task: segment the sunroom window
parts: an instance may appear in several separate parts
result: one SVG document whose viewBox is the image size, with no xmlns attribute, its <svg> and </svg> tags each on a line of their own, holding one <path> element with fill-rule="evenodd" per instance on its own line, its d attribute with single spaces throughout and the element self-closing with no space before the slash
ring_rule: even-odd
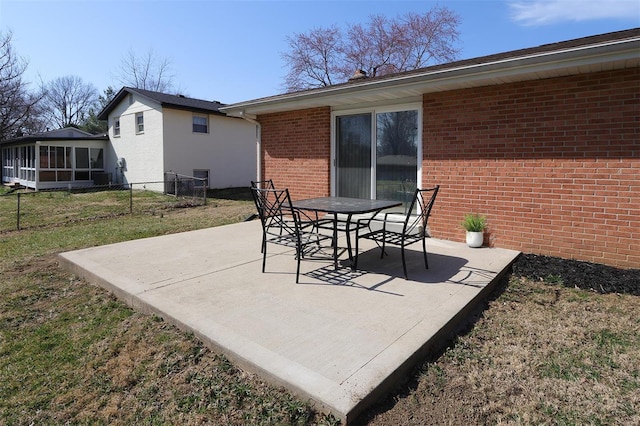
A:
<svg viewBox="0 0 640 426">
<path fill-rule="evenodd" d="M 75 147 L 75 180 L 92 180 L 94 177 L 94 173 L 100 173 L 104 172 L 103 149 L 101 148 L 97 148 Z"/>
<path fill-rule="evenodd" d="M 56 146 L 51 146 L 41 145 L 39 149 L 39 163 L 40 165 L 39 180 L 43 182 L 68 181 L 72 181 L 72 159 L 71 155 L 72 151 L 72 147 Z"/>
</svg>

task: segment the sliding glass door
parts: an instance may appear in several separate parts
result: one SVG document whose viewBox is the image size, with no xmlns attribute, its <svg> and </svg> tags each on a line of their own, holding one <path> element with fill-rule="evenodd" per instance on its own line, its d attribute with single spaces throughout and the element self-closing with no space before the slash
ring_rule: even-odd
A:
<svg viewBox="0 0 640 426">
<path fill-rule="evenodd" d="M 410 201 L 411 197 L 416 188 L 418 165 L 417 157 L 418 149 L 418 139 L 417 110 L 376 113 L 376 165 L 375 169 L 376 181 L 376 199 L 400 200 L 404 202 Z"/>
<path fill-rule="evenodd" d="M 354 114 L 336 115 L 335 128 L 335 192 L 337 196 L 397 200 L 405 201 L 410 198 L 417 185 L 418 180 L 420 147 L 419 112 L 417 108 L 397 110 L 376 111 Z"/>
<path fill-rule="evenodd" d="M 371 199 L 371 173 L 372 121 L 371 114 L 350 115 L 338 116 L 336 122 L 336 165 L 336 196 Z"/>
</svg>

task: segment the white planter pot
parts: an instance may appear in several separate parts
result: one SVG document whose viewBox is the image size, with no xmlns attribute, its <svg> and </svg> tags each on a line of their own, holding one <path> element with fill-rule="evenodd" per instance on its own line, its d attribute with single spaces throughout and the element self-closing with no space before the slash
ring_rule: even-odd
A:
<svg viewBox="0 0 640 426">
<path fill-rule="evenodd" d="M 466 234 L 466 242 L 469 247 L 475 248 L 480 247 L 483 245 L 484 233 L 482 232 L 473 232 L 467 231 Z"/>
</svg>

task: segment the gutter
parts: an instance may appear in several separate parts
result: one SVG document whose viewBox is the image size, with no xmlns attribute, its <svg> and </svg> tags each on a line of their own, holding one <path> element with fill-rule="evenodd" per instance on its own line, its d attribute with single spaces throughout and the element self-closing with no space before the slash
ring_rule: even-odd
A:
<svg viewBox="0 0 640 426">
<path fill-rule="evenodd" d="M 256 127 L 256 181 L 262 180 L 261 176 L 261 164 L 262 160 L 261 151 L 261 123 L 257 120 L 255 115 L 248 114 L 243 110 L 239 112 L 239 117 L 255 125 Z"/>
</svg>

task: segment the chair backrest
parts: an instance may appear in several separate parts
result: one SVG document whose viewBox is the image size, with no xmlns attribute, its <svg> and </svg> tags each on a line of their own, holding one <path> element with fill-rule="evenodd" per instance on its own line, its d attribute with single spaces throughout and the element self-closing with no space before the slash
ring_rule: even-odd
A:
<svg viewBox="0 0 640 426">
<path fill-rule="evenodd" d="M 255 193 L 254 189 L 275 189 L 274 185 L 273 180 L 269 179 L 268 180 L 258 181 L 251 181 L 251 190 L 255 205 L 259 213 L 261 208 L 260 199 L 256 197 L 256 193 Z"/>
<path fill-rule="evenodd" d="M 439 189 L 439 185 L 432 188 L 422 189 L 416 189 L 404 223 L 403 233 L 406 234 L 420 233 L 422 235 L 426 234 L 428 220 Z M 417 209 L 417 214 L 412 213 Z"/>
<path fill-rule="evenodd" d="M 252 191 L 260 219 L 265 232 L 273 228 L 277 228 L 280 232 L 284 231 L 295 232 L 297 227 L 297 221 L 285 220 L 288 218 L 296 218 L 292 205 L 288 189 L 276 190 L 278 189 L 264 189 L 251 187 Z"/>
<path fill-rule="evenodd" d="M 251 188 L 270 189 L 275 189 L 275 187 L 272 179 L 267 179 L 269 180 L 255 181 L 251 181 Z"/>
</svg>

